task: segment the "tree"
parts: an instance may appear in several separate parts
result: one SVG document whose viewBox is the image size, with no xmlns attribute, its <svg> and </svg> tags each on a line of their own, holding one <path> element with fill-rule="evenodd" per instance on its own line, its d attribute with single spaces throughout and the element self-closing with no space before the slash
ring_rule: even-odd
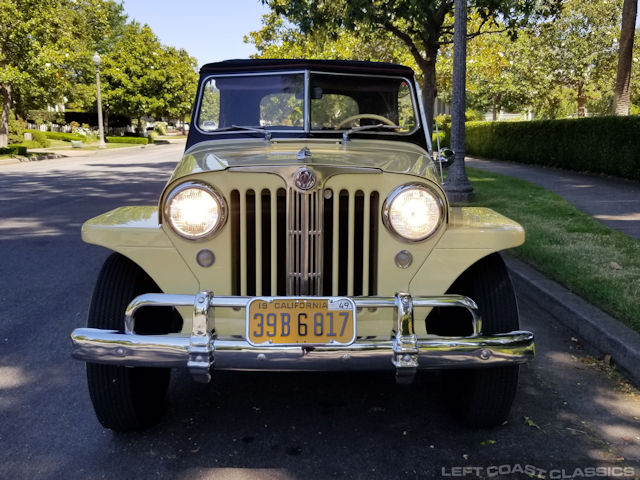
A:
<svg viewBox="0 0 640 480">
<path fill-rule="evenodd" d="M 32 107 L 61 102 L 77 71 L 78 59 L 89 54 L 99 40 L 109 36 L 109 27 L 107 6 L 113 3 L 100 0 L 0 0 L 0 94 L 2 98 L 2 111 L 0 119 L 0 146 L 7 146 L 9 117 L 12 107 L 21 113 Z"/>
<path fill-rule="evenodd" d="M 622 16 L 619 46 L 619 53 L 615 88 L 614 95 L 614 113 L 617 115 L 628 115 L 630 103 L 630 85 L 633 55 L 633 50 L 635 31 L 635 23 L 637 15 L 637 0 L 624 0 L 622 12 Z"/>
<path fill-rule="evenodd" d="M 566 0 L 565 8 L 553 24 L 543 24 L 532 30 L 531 42 L 534 47 L 538 63 L 548 74 L 555 85 L 562 85 L 573 90 L 576 96 L 578 116 L 584 116 L 587 101 L 590 96 L 595 95 L 600 91 L 599 84 L 612 78 L 612 67 L 615 61 L 616 45 L 617 41 L 616 30 L 620 13 L 620 6 L 615 2 L 586 2 L 582 0 Z"/>
<path fill-rule="evenodd" d="M 190 110 L 191 102 L 197 85 L 196 60 L 188 55 L 186 51 L 162 46 L 153 31 L 146 25 L 142 26 L 136 22 L 126 27 L 121 37 L 104 57 L 101 69 L 101 76 L 104 82 L 104 104 L 105 110 L 123 114 L 138 120 L 138 131 L 142 134 L 142 117 L 147 116 L 180 118 Z"/>
<path fill-rule="evenodd" d="M 197 66 L 197 60 L 189 55 L 187 51 L 183 49 L 177 49 L 173 47 L 164 47 L 160 60 L 160 67 L 164 75 L 163 90 L 157 93 L 163 96 L 163 105 L 158 112 L 162 117 L 184 121 L 186 115 L 190 113 L 197 88 L 198 79 Z"/>
<path fill-rule="evenodd" d="M 453 30 L 450 14 L 453 8 L 453 0 L 339 0 L 328 2 L 317 0 L 261 0 L 275 12 L 283 15 L 300 28 L 302 32 L 326 32 L 330 35 L 337 35 L 341 29 L 357 32 L 370 31 L 377 35 L 390 34 L 406 45 L 423 76 L 423 95 L 427 120 L 431 124 L 433 117 L 433 101 L 436 95 L 436 60 L 439 48 L 444 44 L 450 43 Z M 556 14 L 563 0 L 472 0 L 470 8 L 482 18 L 477 30 L 469 32 L 470 38 L 488 32 L 505 29 L 516 35 L 518 29 L 531 20 Z M 502 23 L 499 27 L 498 18 Z"/>
</svg>

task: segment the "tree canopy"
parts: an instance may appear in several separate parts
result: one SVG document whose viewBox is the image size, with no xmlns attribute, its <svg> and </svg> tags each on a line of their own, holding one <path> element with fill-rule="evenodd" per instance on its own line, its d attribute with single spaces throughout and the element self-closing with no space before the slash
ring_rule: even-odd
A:
<svg viewBox="0 0 640 480">
<path fill-rule="evenodd" d="M 69 107 L 86 111 L 96 109 L 95 67 L 91 58 L 96 51 L 102 55 L 103 91 L 105 110 L 135 117 L 152 116 L 182 119 L 190 110 L 197 82 L 196 61 L 186 51 L 163 46 L 149 27 L 129 22 L 121 4 L 113 0 L 0 0 L 0 96 L 2 100 L 2 115 L 0 123 L 0 146 L 6 145 L 10 112 L 12 110 L 24 116 L 28 110 L 66 103 Z"/>
<path fill-rule="evenodd" d="M 103 59 L 101 70 L 104 86 L 103 104 L 105 110 L 124 114 L 137 119 L 147 116 L 180 118 L 189 112 L 197 83 L 196 62 L 186 51 L 162 46 L 149 26 L 132 23 L 126 27 L 121 37 Z"/>
<path fill-rule="evenodd" d="M 0 147 L 7 144 L 9 112 L 14 105 L 23 111 L 31 107 L 60 103 L 70 89 L 80 66 L 99 42 L 110 35 L 110 17 L 120 8 L 111 1 L 95 0 L 0 0 L 0 91 L 2 98 L 2 115 L 0 125 Z"/>
<path fill-rule="evenodd" d="M 559 13 L 556 4 L 549 4 L 538 13 L 522 14 L 516 28 L 503 24 L 498 16 L 489 21 L 485 12 L 478 8 L 479 2 L 474 2 L 468 18 L 469 33 L 467 71 L 467 106 L 478 111 L 530 112 L 538 118 L 554 118 L 582 114 L 609 114 L 612 107 L 616 59 L 622 14 L 620 1 L 602 0 L 592 2 L 565 0 Z M 422 71 L 408 45 L 391 32 L 355 23 L 355 29 L 335 28 L 321 28 L 309 19 L 301 23 L 292 22 L 276 8 L 263 18 L 263 28 L 248 35 L 245 40 L 254 44 L 260 57 L 345 58 L 402 63 L 413 68 L 422 82 Z M 436 90 L 440 100 L 451 101 L 452 49 L 449 26 L 453 19 L 449 12 L 443 22 L 436 65 Z M 638 113 L 640 101 L 640 75 L 630 75 L 631 112 Z M 635 41 L 630 61 L 634 69 L 640 66 L 640 42 Z M 478 31 L 497 31 L 489 35 L 477 35 Z"/>
<path fill-rule="evenodd" d="M 261 0 L 276 13 L 282 15 L 297 26 L 302 33 L 323 32 L 336 37 L 342 28 L 357 34 L 370 31 L 373 35 L 390 34 L 405 45 L 423 76 L 423 94 L 428 121 L 433 118 L 433 100 L 436 95 L 436 59 L 441 46 L 452 42 L 453 24 L 452 20 L 453 0 L 339 0 L 328 2 L 317 0 Z M 469 30 L 469 38 L 485 33 L 504 30 L 516 37 L 518 29 L 531 22 L 550 17 L 558 13 L 563 0 L 471 0 L 470 12 L 480 18 L 476 30 Z"/>
</svg>

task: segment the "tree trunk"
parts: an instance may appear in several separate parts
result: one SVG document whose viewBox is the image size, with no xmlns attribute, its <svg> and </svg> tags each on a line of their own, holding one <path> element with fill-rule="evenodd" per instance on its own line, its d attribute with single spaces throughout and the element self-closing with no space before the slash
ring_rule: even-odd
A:
<svg viewBox="0 0 640 480">
<path fill-rule="evenodd" d="M 144 136 L 144 131 L 141 117 L 138 117 L 137 121 L 138 123 L 137 127 L 138 133 L 140 136 Z"/>
<path fill-rule="evenodd" d="M 452 100 L 451 146 L 455 154 L 455 159 L 448 172 L 444 187 L 450 202 L 455 203 L 468 203 L 473 201 L 474 197 L 473 188 L 467 177 L 465 166 L 465 120 L 466 98 L 466 44 L 467 0 L 455 0 L 454 9 L 454 44 Z"/>
<path fill-rule="evenodd" d="M 493 98 L 493 106 L 492 119 L 494 122 L 497 121 L 498 117 L 498 108 L 499 104 L 500 96 L 499 94 L 495 94 Z"/>
<path fill-rule="evenodd" d="M 12 102 L 11 95 L 11 85 L 0 85 L 0 91 L 2 98 L 2 109 L 0 119 L 0 147 L 8 147 L 9 121 L 10 111 Z"/>
<path fill-rule="evenodd" d="M 633 47 L 635 32 L 635 24 L 637 13 L 637 0 L 624 0 L 623 5 L 621 26 L 617 72 L 616 82 L 614 94 L 614 114 L 625 116 L 629 115 L 630 98 L 630 83 L 633 55 Z"/>
<path fill-rule="evenodd" d="M 437 95 L 436 76 L 436 58 L 438 50 L 438 45 L 429 45 L 427 48 L 427 58 L 419 64 L 423 74 L 423 79 L 422 94 L 426 120 L 429 131 L 433 132 L 433 125 L 435 105 L 435 100 Z"/>
<path fill-rule="evenodd" d="M 577 98 L 578 106 L 577 113 L 578 117 L 585 117 L 586 109 L 586 101 L 587 97 L 584 91 L 584 85 L 581 81 L 578 85 L 578 91 Z"/>
</svg>

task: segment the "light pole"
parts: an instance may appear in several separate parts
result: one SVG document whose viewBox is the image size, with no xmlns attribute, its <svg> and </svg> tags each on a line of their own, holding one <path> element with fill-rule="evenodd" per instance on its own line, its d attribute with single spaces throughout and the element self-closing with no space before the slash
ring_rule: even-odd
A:
<svg viewBox="0 0 640 480">
<path fill-rule="evenodd" d="M 99 71 L 99 67 L 101 60 L 100 55 L 96 52 L 92 58 L 96 68 L 97 99 L 98 118 L 99 136 L 99 141 L 98 148 L 106 148 L 104 137 L 103 120 L 102 114 L 101 95 L 100 78 Z"/>
<path fill-rule="evenodd" d="M 451 147 L 455 153 L 455 160 L 448 171 L 448 177 L 444 184 L 444 188 L 450 201 L 454 203 L 469 203 L 473 201 L 475 195 L 466 173 L 465 164 L 465 122 L 466 88 L 466 44 L 467 0 L 454 0 L 454 38 L 452 104 Z"/>
</svg>

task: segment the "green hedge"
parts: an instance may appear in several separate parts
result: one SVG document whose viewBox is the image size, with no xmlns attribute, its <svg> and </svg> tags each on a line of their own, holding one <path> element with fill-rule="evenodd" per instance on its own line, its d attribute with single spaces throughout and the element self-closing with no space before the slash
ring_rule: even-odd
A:
<svg viewBox="0 0 640 480">
<path fill-rule="evenodd" d="M 117 136 L 112 137 L 106 137 L 107 142 L 112 143 L 122 143 L 139 144 L 146 145 L 148 142 L 148 138 L 144 137 L 133 137 Z"/>
<path fill-rule="evenodd" d="M 28 129 L 23 131 L 34 134 L 40 133 L 45 135 L 49 139 L 59 140 L 66 141 L 79 140 L 83 140 L 86 138 L 79 134 L 70 133 L 52 132 L 47 131 L 43 132 L 38 130 Z"/>
<path fill-rule="evenodd" d="M 11 145 L 7 147 L 0 147 L 0 155 L 8 154 L 11 155 L 26 155 L 27 153 L 27 147 L 23 145 Z"/>
<path fill-rule="evenodd" d="M 596 117 L 575 119 L 513 122 L 468 122 L 466 129 L 466 149 L 468 154 L 501 160 L 555 167 L 570 170 L 597 173 L 621 177 L 634 180 L 640 180 L 640 115 L 627 117 Z"/>
</svg>

